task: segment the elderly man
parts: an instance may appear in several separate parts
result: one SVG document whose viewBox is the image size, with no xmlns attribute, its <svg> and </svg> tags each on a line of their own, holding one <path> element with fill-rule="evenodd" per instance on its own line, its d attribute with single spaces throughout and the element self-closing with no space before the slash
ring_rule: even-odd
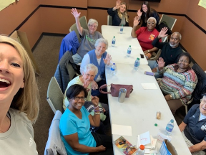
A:
<svg viewBox="0 0 206 155">
<path fill-rule="evenodd" d="M 163 28 L 160 32 L 157 38 L 156 37 L 152 43 L 153 46 L 158 48 L 162 50 L 159 60 L 156 60 L 161 62 L 161 63 L 165 63 L 165 67 L 166 66 L 170 64 L 177 63 L 179 55 L 182 53 L 182 50 L 180 46 L 179 47 L 179 43 L 181 39 L 181 34 L 179 32 L 175 32 L 171 34 L 170 41 L 168 42 L 164 42 L 166 43 L 159 42 L 159 38 L 160 39 L 167 36 L 166 32 L 167 32 L 168 29 L 167 28 Z M 154 71 L 154 73 L 158 66 L 158 63 L 154 60 L 148 60 L 148 64 L 153 71 Z M 157 74 L 156 76 L 158 76 Z"/>
<path fill-rule="evenodd" d="M 192 154 L 193 155 L 205 155 L 206 149 L 206 94 L 203 94 L 203 97 L 200 104 L 196 104 L 191 107 L 189 111 L 185 117 L 183 121 L 179 126 L 180 131 L 181 131 L 186 143 L 189 148 L 189 149 Z"/>
<path fill-rule="evenodd" d="M 95 30 L 97 30 L 98 22 L 94 19 L 90 19 L 88 22 L 88 30 L 82 28 L 79 21 L 79 17 L 81 13 L 80 13 L 75 9 L 77 8 L 73 8 L 71 11 L 75 19 L 78 31 L 80 35 L 82 40 L 79 48 L 78 49 L 76 54 L 72 56 L 73 59 L 75 64 L 81 63 L 82 60 L 85 54 L 94 49 L 95 47 L 94 45 L 97 39 L 102 38 L 102 34 L 99 32 Z"/>
</svg>

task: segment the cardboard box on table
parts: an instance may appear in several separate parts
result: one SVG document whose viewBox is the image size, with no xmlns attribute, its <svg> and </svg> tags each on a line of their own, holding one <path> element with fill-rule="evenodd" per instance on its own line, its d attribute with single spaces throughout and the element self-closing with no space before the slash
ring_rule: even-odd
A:
<svg viewBox="0 0 206 155">
<path fill-rule="evenodd" d="M 35 73 L 39 75 L 40 73 L 39 69 L 35 60 L 32 53 L 27 37 L 26 33 L 24 32 L 19 31 L 15 31 L 9 36 L 12 38 L 19 42 L 19 43 L 23 45 L 23 46 L 27 52 L 32 62 L 34 67 Z"/>
<path fill-rule="evenodd" d="M 165 140 L 165 145 L 166 143 L 167 148 L 170 152 L 172 155 L 178 155 L 174 147 L 170 142 L 169 140 Z"/>
</svg>

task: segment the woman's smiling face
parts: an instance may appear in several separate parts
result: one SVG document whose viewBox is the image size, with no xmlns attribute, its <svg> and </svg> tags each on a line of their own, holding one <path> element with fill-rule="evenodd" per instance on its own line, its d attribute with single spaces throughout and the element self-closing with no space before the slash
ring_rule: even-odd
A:
<svg viewBox="0 0 206 155">
<path fill-rule="evenodd" d="M 0 43 L 0 102 L 6 102 L 8 103 L 12 101 L 14 96 L 15 96 L 19 89 L 24 87 L 24 79 L 23 62 L 17 50 L 12 46 L 8 44 L 2 43 Z"/>
</svg>

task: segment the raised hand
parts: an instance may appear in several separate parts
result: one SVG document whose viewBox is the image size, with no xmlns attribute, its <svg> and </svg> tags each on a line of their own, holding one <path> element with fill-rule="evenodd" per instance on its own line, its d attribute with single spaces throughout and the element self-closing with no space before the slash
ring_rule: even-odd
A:
<svg viewBox="0 0 206 155">
<path fill-rule="evenodd" d="M 133 23 L 133 27 L 136 27 L 139 23 L 140 22 L 138 17 L 136 16 L 134 19 Z"/>
<path fill-rule="evenodd" d="M 159 33 L 158 38 L 162 38 L 167 36 L 167 34 L 166 34 L 168 30 L 167 26 L 166 28 L 165 26 L 164 29 L 163 27 Z"/>
<path fill-rule="evenodd" d="M 103 59 L 103 60 L 106 65 L 109 65 L 112 58 L 110 54 L 109 56 L 108 52 L 105 59 Z"/>
<path fill-rule="evenodd" d="M 161 56 L 158 61 L 157 59 L 158 65 L 159 70 L 162 70 L 165 64 L 164 60 Z"/>
<path fill-rule="evenodd" d="M 140 8 L 137 12 L 137 16 L 141 17 L 142 15 L 142 11 L 141 13 Z"/>
<path fill-rule="evenodd" d="M 92 81 L 91 84 L 91 88 L 94 90 L 98 89 L 98 84 L 94 81 Z"/>
<path fill-rule="evenodd" d="M 117 0 L 116 3 L 116 7 L 115 5 L 116 9 L 120 9 L 119 8 L 121 4 L 121 0 Z"/>
<path fill-rule="evenodd" d="M 81 13 L 81 11 L 79 14 L 76 8 L 72 8 L 71 13 L 75 18 L 79 18 L 79 17 Z"/>
<path fill-rule="evenodd" d="M 99 102 L 99 98 L 96 96 L 92 96 L 92 99 L 91 100 L 93 104 L 95 107 L 98 106 Z"/>
</svg>

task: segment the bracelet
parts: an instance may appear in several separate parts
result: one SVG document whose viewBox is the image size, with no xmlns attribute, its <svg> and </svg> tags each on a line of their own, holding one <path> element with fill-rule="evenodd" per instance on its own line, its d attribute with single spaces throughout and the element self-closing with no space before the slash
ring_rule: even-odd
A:
<svg viewBox="0 0 206 155">
<path fill-rule="evenodd" d="M 94 112 L 100 112 L 100 110 L 94 110 Z"/>
<path fill-rule="evenodd" d="M 151 50 L 148 50 L 148 54 L 150 51 Z"/>
<path fill-rule="evenodd" d="M 100 114 L 100 112 L 96 112 L 94 113 L 95 115 Z"/>
<path fill-rule="evenodd" d="M 100 108 L 98 107 L 100 106 L 95 106 L 97 107 L 94 106 L 94 109 Z"/>
<path fill-rule="evenodd" d="M 170 97 L 171 100 L 173 98 L 171 94 L 169 95 Z"/>
</svg>

